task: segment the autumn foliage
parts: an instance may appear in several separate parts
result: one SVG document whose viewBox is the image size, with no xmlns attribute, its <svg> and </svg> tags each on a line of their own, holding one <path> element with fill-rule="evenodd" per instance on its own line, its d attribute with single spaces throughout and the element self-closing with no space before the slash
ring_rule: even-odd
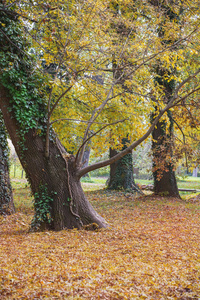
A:
<svg viewBox="0 0 200 300">
<path fill-rule="evenodd" d="M 107 229 L 102 229 L 98 231 L 72 230 L 65 230 L 58 232 L 48 232 L 32 233 L 28 232 L 32 212 L 22 206 L 15 215 L 0 218 L 0 238 L 1 242 L 0 255 L 0 299 L 114 299 L 197 299 L 200 294 L 200 223 L 199 202 L 185 202 L 175 199 L 155 198 L 147 196 L 143 198 L 135 198 L 130 194 L 108 192 L 101 190 L 86 193 L 88 197 L 98 212 L 106 218 L 111 226 Z"/>
</svg>

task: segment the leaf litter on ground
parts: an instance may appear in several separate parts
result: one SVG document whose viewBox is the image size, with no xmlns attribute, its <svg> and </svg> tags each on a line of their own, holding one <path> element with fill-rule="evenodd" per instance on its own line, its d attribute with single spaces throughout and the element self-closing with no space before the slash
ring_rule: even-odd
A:
<svg viewBox="0 0 200 300">
<path fill-rule="evenodd" d="M 33 216 L 33 209 L 23 209 L 21 204 L 16 214 L 0 218 L 0 299 L 114 299 L 180 299 L 184 300 L 199 299 L 200 295 L 200 202 L 187 202 L 177 199 L 151 196 L 141 197 L 135 197 L 131 194 L 111 192 L 104 190 L 86 192 L 87 196 L 94 207 L 109 222 L 109 227 L 98 231 L 72 230 L 65 230 L 58 232 L 49 231 L 36 233 L 28 233 L 29 225 Z"/>
</svg>

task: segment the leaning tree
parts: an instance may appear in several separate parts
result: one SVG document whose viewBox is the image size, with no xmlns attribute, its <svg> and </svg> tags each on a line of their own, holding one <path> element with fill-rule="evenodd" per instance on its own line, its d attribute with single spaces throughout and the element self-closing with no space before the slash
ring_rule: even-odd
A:
<svg viewBox="0 0 200 300">
<path fill-rule="evenodd" d="M 134 104 L 137 116 L 127 120 L 119 119 L 114 121 L 111 112 L 118 103 L 117 98 L 125 93 L 117 87 L 120 77 L 106 76 L 106 83 L 101 89 L 92 78 L 91 74 L 104 69 L 111 73 L 109 48 L 103 47 L 103 42 L 107 36 L 109 41 L 108 28 L 105 21 L 105 6 L 97 6 L 96 10 L 88 3 L 84 3 L 85 7 L 64 5 L 62 0 L 57 8 L 51 6 L 30 1 L 34 12 L 34 5 L 38 4 L 35 10 L 42 9 L 37 19 L 29 12 L 26 17 L 29 29 L 31 20 L 35 22 L 33 29 L 34 41 L 34 53 L 37 43 L 44 50 L 37 55 L 43 58 L 47 66 L 57 66 L 53 78 L 47 72 L 41 73 L 39 69 L 39 62 L 34 60 L 38 53 L 32 56 L 30 49 L 32 45 L 26 37 L 19 19 L 20 12 L 16 13 L 15 7 L 10 5 L 6 6 L 5 1 L 1 1 L 0 15 L 1 19 L 0 42 L 1 49 L 0 72 L 0 106 L 7 129 L 30 184 L 34 199 L 35 215 L 31 227 L 36 230 L 48 229 L 59 230 L 66 228 L 80 228 L 84 225 L 94 223 L 101 227 L 106 227 L 107 223 L 92 207 L 85 196 L 80 183 L 80 177 L 91 171 L 112 164 L 130 152 L 149 136 L 159 120 L 170 108 L 178 104 L 197 90 L 191 90 L 182 96 L 181 90 L 200 73 L 199 69 L 180 82 L 168 103 L 161 102 L 158 113 L 153 122 L 149 125 L 145 122 L 141 107 L 145 105 L 149 114 L 152 107 L 150 99 L 143 103 L 141 91 L 137 93 L 141 100 Z M 103 139 L 103 135 L 97 135 L 111 125 L 117 125 L 116 133 L 121 131 L 119 125 L 123 121 L 122 126 L 124 130 L 128 130 L 128 124 L 134 120 L 138 127 L 133 140 L 127 148 L 118 153 L 113 158 L 82 168 L 82 160 L 86 145 L 92 138 Z M 72 111 L 78 101 L 74 95 L 80 93 L 81 100 L 88 109 L 84 116 L 77 114 L 73 120 L 76 124 L 77 134 L 83 133 L 82 142 L 77 151 L 76 155 L 69 154 L 61 144 L 52 127 L 58 120 L 53 120 L 52 116 L 56 109 L 63 109 L 67 115 L 61 119 L 71 120 Z M 134 65 L 122 66 L 127 69 L 121 75 L 129 74 L 126 85 L 131 85 L 130 76 L 135 79 L 134 85 L 142 73 L 136 78 L 138 70 L 142 70 L 144 77 L 146 65 L 156 57 L 168 51 L 168 46 L 161 49 L 155 49 L 155 54 L 149 53 Z M 119 57 L 128 54 L 123 50 L 127 47 L 128 40 L 119 52 Z M 62 100 L 68 99 L 69 107 L 63 107 Z M 89 18 L 91 22 L 90 35 L 84 35 L 89 29 Z M 125 97 L 126 104 L 131 105 L 132 101 Z M 64 31 L 60 30 L 63 21 Z M 83 16 L 86 23 L 78 23 L 83 21 Z M 102 22 L 101 26 L 95 21 Z"/>
</svg>

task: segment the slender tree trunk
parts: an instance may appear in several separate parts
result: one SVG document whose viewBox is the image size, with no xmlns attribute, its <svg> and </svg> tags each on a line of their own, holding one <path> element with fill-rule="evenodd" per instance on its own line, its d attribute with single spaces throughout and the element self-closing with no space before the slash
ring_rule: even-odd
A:
<svg viewBox="0 0 200 300">
<path fill-rule="evenodd" d="M 15 206 L 14 208 L 12 189 L 10 181 L 9 172 L 9 165 L 8 161 L 9 157 L 9 152 L 7 140 L 7 136 L 5 130 L 5 128 L 1 112 L 0 113 L 0 215 L 6 215 L 11 214 L 15 212 Z"/>
<path fill-rule="evenodd" d="M 82 168 L 87 167 L 89 163 L 90 152 L 90 148 L 88 147 L 87 147 L 84 152 L 82 162 L 83 166 L 82 164 Z M 89 174 L 87 173 L 82 177 L 89 177 Z"/>
<path fill-rule="evenodd" d="M 31 187 L 35 200 L 35 215 L 32 224 L 32 230 L 39 230 L 47 229 L 58 230 L 76 228 L 80 228 L 84 225 L 95 223 L 97 227 L 107 227 L 106 223 L 104 219 L 96 213 L 86 198 L 82 189 L 75 165 L 75 160 L 73 155 L 68 155 L 64 148 L 56 137 L 50 141 L 49 152 L 50 152 L 49 159 L 45 158 L 45 140 L 44 136 L 37 135 L 35 129 L 31 129 L 25 134 L 24 148 L 23 152 L 20 144 L 21 142 L 19 132 L 19 125 L 11 111 L 9 93 L 2 85 L 0 88 L 0 107 L 2 110 L 6 126 L 21 163 L 25 171 Z"/>
<path fill-rule="evenodd" d="M 108 182 L 108 189 L 119 190 L 136 190 L 138 189 L 134 181 L 133 171 L 133 167 L 132 152 L 121 158 L 121 159 L 110 165 L 110 176 Z M 110 158 L 114 157 L 118 152 L 117 150 L 110 148 Z M 129 141 L 128 140 L 124 138 L 123 141 L 123 146 L 124 144 L 123 151 L 126 147 L 126 143 Z"/>
</svg>

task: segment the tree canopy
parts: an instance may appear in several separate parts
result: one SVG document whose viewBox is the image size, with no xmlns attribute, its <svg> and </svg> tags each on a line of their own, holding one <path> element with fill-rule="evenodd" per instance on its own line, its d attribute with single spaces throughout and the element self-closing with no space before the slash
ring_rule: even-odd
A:
<svg viewBox="0 0 200 300">
<path fill-rule="evenodd" d="M 81 144 L 84 134 L 93 133 L 97 131 L 105 125 L 121 121 L 115 126 L 101 132 L 101 138 L 94 136 L 92 145 L 94 150 L 100 152 L 107 146 L 122 146 L 120 138 L 128 134 L 131 142 L 143 134 L 147 127 L 149 116 L 154 109 L 155 103 L 161 108 L 164 104 L 162 98 L 162 87 L 155 83 L 154 65 L 158 63 L 166 69 L 177 69 L 176 73 L 165 74 L 166 80 L 174 80 L 181 82 L 197 71 L 199 47 L 198 42 L 198 3 L 168 2 L 162 1 L 159 7 L 156 1 L 128 1 L 124 2 L 116 1 L 86 1 L 52 1 L 47 4 L 41 1 L 31 2 L 27 1 L 18 6 L 18 12 L 22 19 L 26 30 L 25 34 L 31 38 L 32 48 L 29 48 L 29 54 L 33 53 L 37 58 L 37 66 L 46 78 L 48 105 L 48 127 L 53 122 L 54 127 L 60 134 L 67 149 L 77 151 Z M 187 93 L 188 83 L 178 92 L 186 97 Z M 165 27 L 164 36 L 157 31 L 161 23 Z M 129 90 L 125 92 L 118 83 L 122 80 Z M 175 19 L 171 22 L 172 14 L 177 15 L 180 20 Z M 112 68 L 113 58 L 116 63 L 114 71 Z M 195 87 L 190 85 L 189 90 L 194 92 Z M 122 74 L 117 78 L 114 73 Z M 68 129 L 63 131 L 63 127 Z"/>
<path fill-rule="evenodd" d="M 69 1 L 58 0 L 47 3 L 43 1 L 1 1 L 0 11 L 1 17 L 0 39 L 1 72 L 0 105 L 7 128 L 30 181 L 35 200 L 35 223 L 38 227 L 57 229 L 79 227 L 94 222 L 105 228 L 105 221 L 95 213 L 84 196 L 79 181 L 84 174 L 115 162 L 143 142 L 152 132 L 160 118 L 167 118 L 166 111 L 171 110 L 176 111 L 180 110 L 198 108 L 197 102 L 193 98 L 198 97 L 200 68 L 198 68 L 199 52 L 199 8 L 197 2 L 167 1 L 129 1 L 124 2 L 116 1 Z M 126 135 L 130 141 L 126 148 L 110 159 L 81 168 L 83 154 L 88 140 L 97 153 L 111 146 L 122 147 L 122 140 Z M 174 80 L 176 84 L 170 98 L 165 99 L 165 88 L 154 78 L 159 75 L 155 67 L 160 65 L 164 71 L 162 78 L 170 83 Z M 62 137 L 67 153 L 52 129 L 59 135 L 63 126 L 67 129 Z M 181 20 L 171 22 L 172 14 L 177 14 Z M 157 109 L 153 122 L 149 121 L 151 114 L 155 112 L 155 105 Z M 158 30 L 165 26 L 164 34 Z"/>
</svg>

